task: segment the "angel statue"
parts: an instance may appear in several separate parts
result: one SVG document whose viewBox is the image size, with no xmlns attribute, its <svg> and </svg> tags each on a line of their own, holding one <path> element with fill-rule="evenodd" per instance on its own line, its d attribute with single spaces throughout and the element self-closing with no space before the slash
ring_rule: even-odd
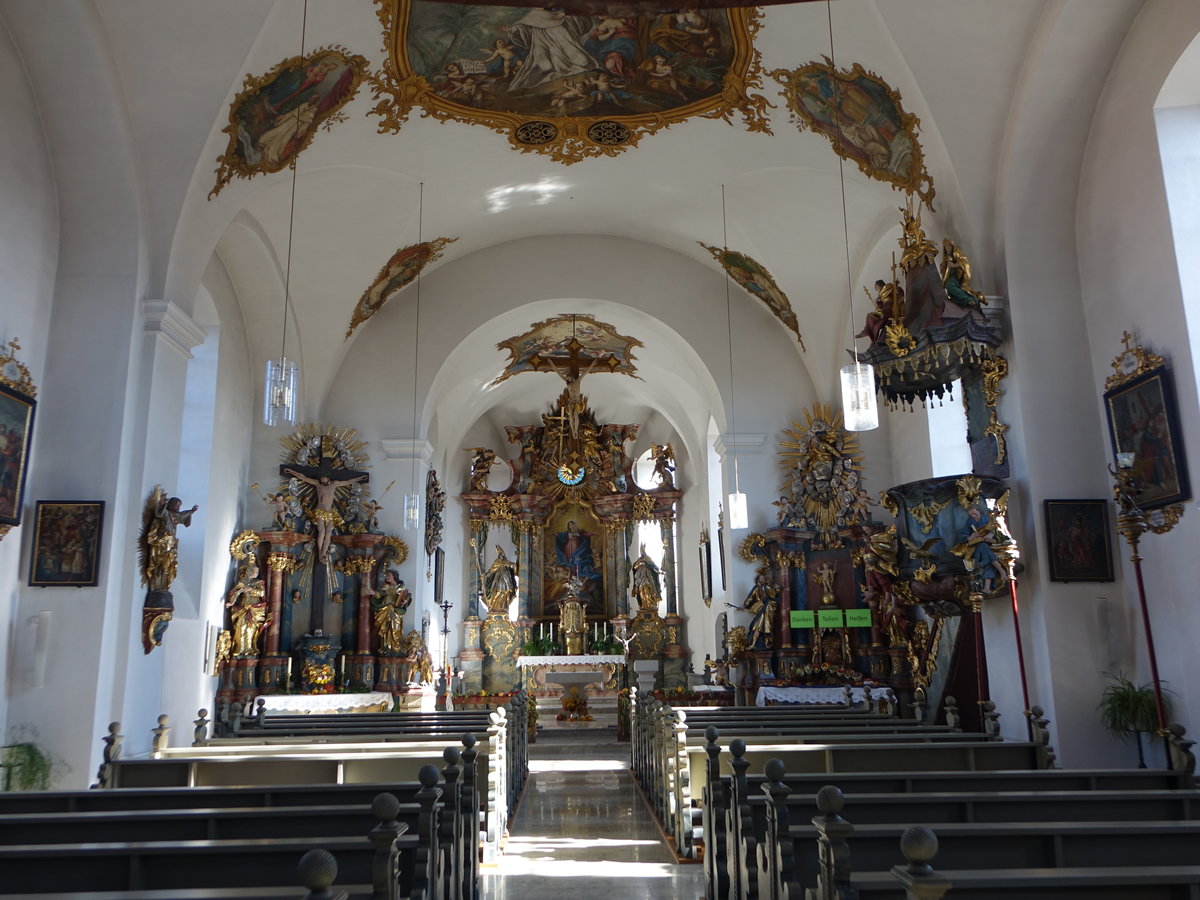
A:
<svg viewBox="0 0 1200 900">
<path fill-rule="evenodd" d="M 482 492 L 487 491 L 487 479 L 491 468 L 495 461 L 496 455 L 495 451 L 481 447 L 467 448 L 466 452 L 470 452 L 474 454 L 471 464 L 470 475 L 470 490 L 474 492 Z"/>
<path fill-rule="evenodd" d="M 674 488 L 673 474 L 675 470 L 675 460 L 673 448 L 670 443 L 661 444 L 651 443 L 651 456 L 654 466 L 653 473 L 659 482 L 659 487 L 666 488 Z"/>
<path fill-rule="evenodd" d="M 971 288 L 972 272 L 971 262 L 950 237 L 943 240 L 943 256 L 940 274 L 949 300 L 961 307 L 978 310 L 987 303 L 986 297 L 980 292 Z"/>
<path fill-rule="evenodd" d="M 139 560 L 143 584 L 149 588 L 144 601 L 142 635 L 144 652 L 148 654 L 154 647 L 161 644 L 162 637 L 173 615 L 173 596 L 169 588 L 176 577 L 178 559 L 176 529 L 181 524 L 188 528 L 199 506 L 195 505 L 189 510 L 182 510 L 182 501 L 177 497 L 168 497 L 161 486 L 157 484 L 147 499 L 143 513 L 143 524 L 139 539 Z"/>
<path fill-rule="evenodd" d="M 432 660 L 431 655 L 420 632 L 414 629 L 406 635 L 403 655 L 413 660 L 411 666 L 409 679 L 410 683 L 428 684 L 433 682 L 434 678 Z"/>
</svg>

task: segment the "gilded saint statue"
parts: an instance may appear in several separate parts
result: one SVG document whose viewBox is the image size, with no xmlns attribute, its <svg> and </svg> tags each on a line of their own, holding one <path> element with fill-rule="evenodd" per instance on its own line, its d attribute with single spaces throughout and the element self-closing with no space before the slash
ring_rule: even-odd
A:
<svg viewBox="0 0 1200 900">
<path fill-rule="evenodd" d="M 563 636 L 566 655 L 580 655 L 584 653 L 584 645 L 586 634 L 586 616 L 581 596 L 585 583 L 576 575 L 571 575 L 565 583 L 566 595 L 560 604 L 560 630 Z"/>
<path fill-rule="evenodd" d="M 399 580 L 394 570 L 389 569 L 385 573 L 373 597 L 375 631 L 379 640 L 379 651 L 381 655 L 392 657 L 405 655 L 406 640 L 403 627 L 405 613 L 412 601 L 411 593 L 405 588 L 403 580 Z"/>
<path fill-rule="evenodd" d="M 232 657 L 237 658 L 256 658 L 259 654 L 259 640 L 270 619 L 268 604 L 265 598 L 266 588 L 265 582 L 259 578 L 258 566 L 251 562 L 241 567 L 237 584 L 229 591 L 225 607 L 230 610 L 232 641 Z"/>
<path fill-rule="evenodd" d="M 748 642 L 750 649 L 773 649 L 774 625 L 778 603 L 779 588 L 771 582 L 768 572 L 763 568 L 756 573 L 753 587 L 746 600 L 743 608 L 752 614 Z"/>
<path fill-rule="evenodd" d="M 155 646 L 159 646 L 166 629 L 173 616 L 174 604 L 170 587 L 176 577 L 178 560 L 176 531 L 179 525 L 189 527 L 198 505 L 184 511 L 179 497 L 168 497 L 161 486 L 155 486 L 147 500 L 143 512 L 143 522 L 139 543 L 142 582 L 148 589 L 143 605 L 142 637 L 144 652 L 148 654 Z"/>
<path fill-rule="evenodd" d="M 634 562 L 632 566 L 632 592 L 638 603 L 640 611 L 656 613 L 662 598 L 659 579 L 660 569 L 648 555 L 644 543 L 640 547 L 640 555 Z"/>
<path fill-rule="evenodd" d="M 414 629 L 406 635 L 403 655 L 413 660 L 409 678 L 409 682 L 424 684 L 432 683 L 434 679 L 432 660 L 431 655 L 420 632 Z"/>
<path fill-rule="evenodd" d="M 507 616 L 509 607 L 516 594 L 517 588 L 516 577 L 517 571 L 516 564 L 508 559 L 502 547 L 496 544 L 496 558 L 483 577 L 484 599 L 490 615 L 500 615 Z"/>
<path fill-rule="evenodd" d="M 674 488 L 673 474 L 675 470 L 675 460 L 673 448 L 670 443 L 661 444 L 651 443 L 651 457 L 654 465 L 653 474 L 658 480 L 660 488 Z"/>
</svg>

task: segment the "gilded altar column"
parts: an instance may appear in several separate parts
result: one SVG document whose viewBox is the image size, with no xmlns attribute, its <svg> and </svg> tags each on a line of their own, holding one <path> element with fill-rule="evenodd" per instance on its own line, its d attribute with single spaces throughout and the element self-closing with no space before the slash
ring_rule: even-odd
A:
<svg viewBox="0 0 1200 900">
<path fill-rule="evenodd" d="M 662 566 L 663 580 L 663 592 L 666 603 L 666 612 L 668 616 L 678 615 L 678 606 L 676 582 L 676 564 L 673 522 L 673 517 L 665 517 L 659 519 L 660 530 L 664 551 Z"/>
</svg>

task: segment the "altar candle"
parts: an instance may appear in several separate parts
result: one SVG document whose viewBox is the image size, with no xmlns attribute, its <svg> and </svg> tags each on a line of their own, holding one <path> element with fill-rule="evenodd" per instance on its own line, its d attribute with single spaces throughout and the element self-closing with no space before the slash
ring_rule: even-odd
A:
<svg viewBox="0 0 1200 900">
<path fill-rule="evenodd" d="M 554 641 L 554 624 L 552 621 L 549 626 L 549 637 L 552 644 Z"/>
<path fill-rule="evenodd" d="M 344 654 L 339 657 L 339 678 L 340 686 L 344 688 L 345 684 L 345 656 Z"/>
<path fill-rule="evenodd" d="M 544 638 L 545 634 L 545 622 L 541 622 L 539 625 L 539 639 Z"/>
<path fill-rule="evenodd" d="M 593 640 L 598 640 L 599 636 L 598 628 L 600 623 L 596 622 L 593 625 Z"/>
<path fill-rule="evenodd" d="M 286 681 L 288 690 L 292 689 L 291 688 L 292 668 L 292 658 L 289 656 L 287 660 L 286 677 Z"/>
</svg>

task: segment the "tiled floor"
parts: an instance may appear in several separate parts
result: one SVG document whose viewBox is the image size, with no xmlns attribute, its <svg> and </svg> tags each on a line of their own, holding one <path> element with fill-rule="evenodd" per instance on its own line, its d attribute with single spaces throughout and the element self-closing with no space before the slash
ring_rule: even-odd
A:
<svg viewBox="0 0 1200 900">
<path fill-rule="evenodd" d="M 628 771 L 629 744 L 617 744 L 613 730 L 546 730 L 530 748 L 530 777 L 511 829 L 510 838 L 498 866 L 483 868 L 482 900 L 561 900 L 565 895 L 576 900 L 648 900 L 652 898 L 701 898 L 704 892 L 702 865 L 676 865 Z"/>
</svg>

